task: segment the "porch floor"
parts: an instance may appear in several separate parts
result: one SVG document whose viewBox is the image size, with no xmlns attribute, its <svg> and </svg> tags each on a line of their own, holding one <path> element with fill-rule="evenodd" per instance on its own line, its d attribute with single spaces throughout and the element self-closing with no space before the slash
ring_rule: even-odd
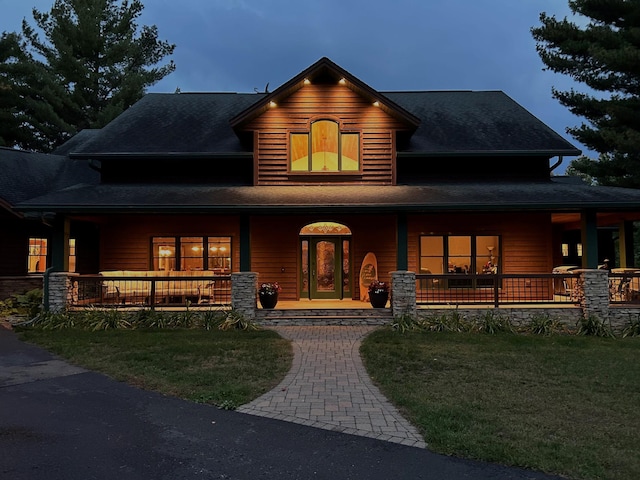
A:
<svg viewBox="0 0 640 480">
<path fill-rule="evenodd" d="M 372 309 L 370 302 L 363 302 L 358 300 L 346 299 L 338 300 L 340 299 L 320 300 L 316 299 L 312 300 L 302 299 L 297 301 L 279 300 L 276 306 L 276 309 L 290 310 L 303 309 L 323 310 L 340 309 Z M 258 308 L 261 309 L 261 308 L 258 302 Z"/>
</svg>

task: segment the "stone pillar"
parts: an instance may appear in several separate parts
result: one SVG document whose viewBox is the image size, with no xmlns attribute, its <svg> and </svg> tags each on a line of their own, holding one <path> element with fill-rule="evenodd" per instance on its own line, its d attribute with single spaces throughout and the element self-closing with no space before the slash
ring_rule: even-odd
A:
<svg viewBox="0 0 640 480">
<path fill-rule="evenodd" d="M 63 272 L 53 272 L 49 274 L 48 289 L 49 303 L 48 301 L 49 310 L 53 313 L 59 313 L 63 312 L 76 303 L 78 299 L 78 284 L 76 278 L 78 275 L 77 273 Z"/>
<path fill-rule="evenodd" d="M 416 317 L 416 277 L 415 272 L 405 271 L 395 271 L 391 273 L 391 306 L 393 317 L 407 315 L 412 317 Z"/>
<path fill-rule="evenodd" d="M 231 301 L 232 309 L 243 315 L 247 320 L 251 320 L 255 319 L 257 304 L 257 282 L 258 274 L 254 272 L 236 272 L 231 274 L 232 287 L 231 288 Z"/>
<path fill-rule="evenodd" d="M 578 297 L 582 310 L 583 318 L 595 317 L 601 321 L 608 321 L 609 315 L 609 285 L 608 270 L 588 269 L 590 270 L 581 270 L 578 272 L 580 276 L 579 286 L 582 290 Z"/>
</svg>

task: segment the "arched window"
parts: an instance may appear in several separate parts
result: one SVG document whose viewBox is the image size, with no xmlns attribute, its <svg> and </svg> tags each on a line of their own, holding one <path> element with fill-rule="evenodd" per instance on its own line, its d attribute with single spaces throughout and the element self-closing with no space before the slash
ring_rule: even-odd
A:
<svg viewBox="0 0 640 480">
<path fill-rule="evenodd" d="M 312 123 L 310 132 L 300 133 L 291 133 L 290 140 L 290 171 L 295 172 L 332 172 L 359 171 L 360 167 L 359 157 L 360 145 L 359 132 L 340 132 L 338 122 L 330 120 L 319 120 Z"/>
</svg>

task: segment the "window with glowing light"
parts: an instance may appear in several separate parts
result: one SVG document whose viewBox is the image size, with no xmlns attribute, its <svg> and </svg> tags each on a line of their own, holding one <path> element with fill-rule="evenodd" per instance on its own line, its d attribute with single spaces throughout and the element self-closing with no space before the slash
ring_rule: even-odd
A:
<svg viewBox="0 0 640 480">
<path fill-rule="evenodd" d="M 153 263 L 152 268 L 156 271 L 191 271 L 210 270 L 220 274 L 227 274 L 231 272 L 231 237 L 205 237 L 153 237 L 152 241 Z"/>
<path fill-rule="evenodd" d="M 48 243 L 48 239 L 44 238 L 29 238 L 28 260 L 27 260 L 29 273 L 42 273 L 46 270 L 47 266 Z"/>
<path fill-rule="evenodd" d="M 290 133 L 290 172 L 357 172 L 360 168 L 360 137 L 358 132 L 341 132 L 337 122 L 330 120 L 320 120 L 312 122 L 310 132 L 298 133 Z"/>
<path fill-rule="evenodd" d="M 44 238 L 29 238 L 29 244 L 27 264 L 27 269 L 28 273 L 42 273 L 46 270 L 48 261 L 48 239 Z M 76 240 L 70 237 L 69 242 L 68 272 L 76 272 Z"/>
<path fill-rule="evenodd" d="M 453 235 L 421 235 L 420 240 L 420 272 L 432 274 L 495 274 L 500 272 L 500 254 L 501 248 L 499 236 Z M 468 287 L 493 286 L 492 281 L 485 281 L 479 279 L 474 282 L 463 280 L 449 281 L 449 286 Z"/>
</svg>

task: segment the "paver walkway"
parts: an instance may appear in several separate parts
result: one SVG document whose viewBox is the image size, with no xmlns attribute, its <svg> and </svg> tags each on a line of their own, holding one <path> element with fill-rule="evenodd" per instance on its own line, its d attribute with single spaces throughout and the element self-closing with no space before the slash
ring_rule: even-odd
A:
<svg viewBox="0 0 640 480">
<path fill-rule="evenodd" d="M 267 417 L 340 432 L 368 437 L 421 448 L 425 448 L 426 444 L 416 428 L 403 418 L 397 410 L 372 383 L 364 368 L 359 353 L 361 339 L 376 328 L 368 326 L 280 326 L 272 328 L 281 335 L 293 341 L 294 357 L 291 370 L 278 386 L 255 400 L 238 408 L 238 412 Z"/>
</svg>

